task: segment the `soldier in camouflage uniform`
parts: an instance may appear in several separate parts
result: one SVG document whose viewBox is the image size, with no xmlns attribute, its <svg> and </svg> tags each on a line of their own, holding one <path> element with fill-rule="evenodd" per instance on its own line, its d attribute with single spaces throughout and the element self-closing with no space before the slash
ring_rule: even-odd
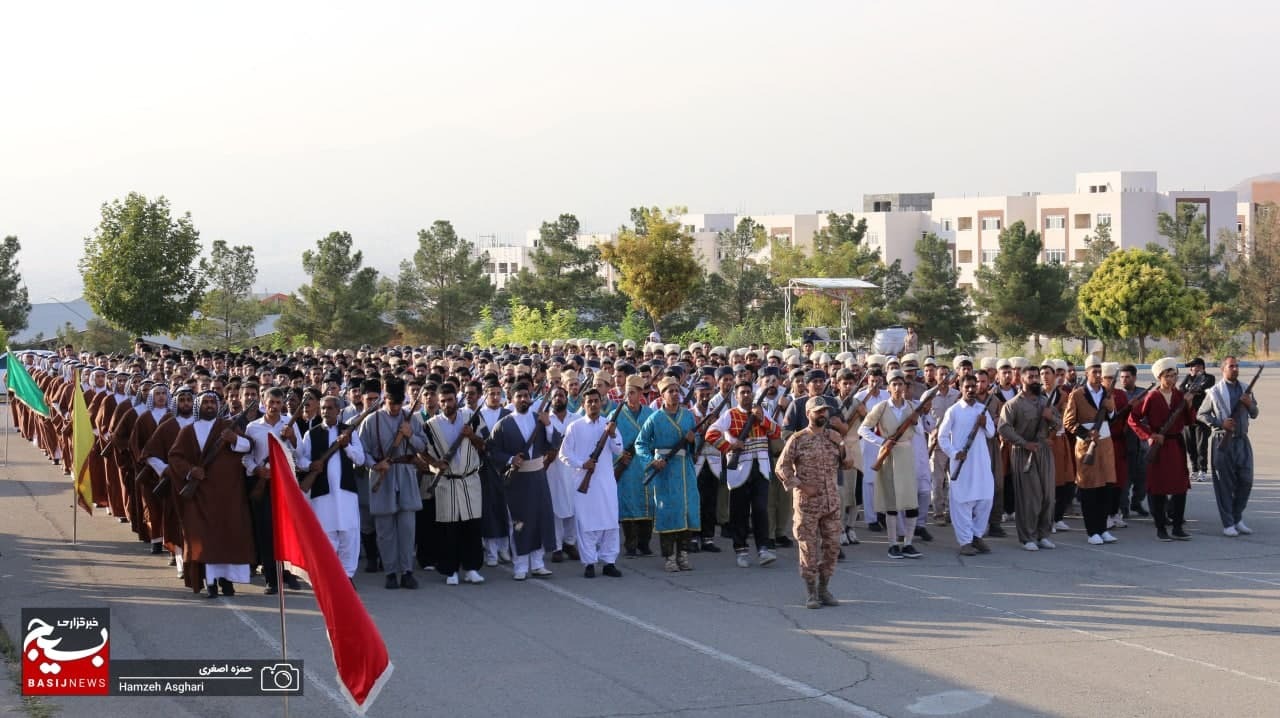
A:
<svg viewBox="0 0 1280 718">
<path fill-rule="evenodd" d="M 807 590 L 806 607 L 815 609 L 821 606 L 835 606 L 840 604 L 829 591 L 828 584 L 836 565 L 842 528 L 841 501 L 836 479 L 838 468 L 852 469 L 852 462 L 846 460 L 842 437 L 827 426 L 828 404 L 814 400 L 805 407 L 809 423 L 806 428 L 791 435 L 779 457 L 775 470 L 784 486 L 793 491 L 794 529 L 799 547 L 799 568 Z"/>
</svg>

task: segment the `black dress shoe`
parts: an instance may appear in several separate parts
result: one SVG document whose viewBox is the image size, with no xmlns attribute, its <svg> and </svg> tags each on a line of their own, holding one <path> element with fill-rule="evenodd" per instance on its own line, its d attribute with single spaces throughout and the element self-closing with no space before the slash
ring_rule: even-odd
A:
<svg viewBox="0 0 1280 718">
<path fill-rule="evenodd" d="M 563 548 L 564 553 L 569 560 L 576 561 L 580 560 L 580 554 L 575 544 L 565 544 Z"/>
<path fill-rule="evenodd" d="M 880 533 L 884 532 L 886 529 L 884 525 L 877 521 L 873 521 L 866 526 L 869 531 Z"/>
<path fill-rule="evenodd" d="M 917 526 L 914 532 L 914 536 L 920 538 L 926 542 L 933 542 L 933 537 L 926 527 L 922 526 Z"/>
<path fill-rule="evenodd" d="M 1174 527 L 1170 533 L 1174 540 L 1185 541 L 1189 541 L 1192 537 L 1180 527 Z"/>
<path fill-rule="evenodd" d="M 289 590 L 298 591 L 302 590 L 302 587 L 297 577 L 291 573 L 285 572 L 283 579 L 286 586 Z"/>
<path fill-rule="evenodd" d="M 987 533 L 987 536 L 998 538 L 1003 538 L 1008 536 L 1007 532 L 1002 527 L 997 524 L 991 524 Z"/>
<path fill-rule="evenodd" d="M 1165 528 L 1157 528 L 1157 540 L 1164 542 L 1171 542 L 1172 539 Z"/>
<path fill-rule="evenodd" d="M 620 578 L 622 575 L 619 569 L 612 563 L 604 564 L 602 571 L 603 575 L 616 578 Z"/>
<path fill-rule="evenodd" d="M 398 589 L 400 586 L 398 576 L 394 572 L 386 575 L 385 589 Z"/>
<path fill-rule="evenodd" d="M 626 558 L 631 559 L 637 558 L 639 554 L 638 553 L 637 549 L 633 548 L 627 548 L 625 554 Z"/>
<path fill-rule="evenodd" d="M 685 550 L 690 553 L 701 553 L 701 542 L 695 539 L 686 542 L 684 546 Z"/>
<path fill-rule="evenodd" d="M 407 589 L 417 589 L 419 585 L 416 579 L 411 572 L 405 572 L 400 578 L 400 587 Z"/>
<path fill-rule="evenodd" d="M 717 553 L 722 552 L 722 549 L 716 545 L 713 541 L 708 539 L 703 541 L 701 544 L 701 550 L 706 552 Z"/>
<path fill-rule="evenodd" d="M 218 582 L 207 583 L 207 598 L 213 599 L 218 597 Z"/>
<path fill-rule="evenodd" d="M 224 595 L 229 596 L 235 596 L 236 591 L 232 582 L 224 578 L 219 578 L 217 581 L 219 587 Z"/>
<path fill-rule="evenodd" d="M 786 536 L 777 536 L 774 542 L 776 547 L 783 548 L 790 548 L 794 546 L 794 542 Z"/>
<path fill-rule="evenodd" d="M 648 544 L 637 547 L 640 555 L 648 557 L 653 555 L 653 551 Z"/>
<path fill-rule="evenodd" d="M 276 595 L 278 592 L 278 587 L 275 585 L 268 585 L 264 590 L 264 595 Z"/>
<path fill-rule="evenodd" d="M 565 559 L 565 553 L 561 550 L 557 550 L 552 553 L 551 560 L 554 563 L 562 563 Z"/>
<path fill-rule="evenodd" d="M 592 564 L 590 564 L 585 567 L 584 572 L 584 577 L 590 579 L 595 577 L 595 566 Z"/>
<path fill-rule="evenodd" d="M 838 552 L 837 560 L 840 561 L 846 560 L 846 557 L 844 551 L 843 553 L 843 549 L 839 549 Z"/>
</svg>

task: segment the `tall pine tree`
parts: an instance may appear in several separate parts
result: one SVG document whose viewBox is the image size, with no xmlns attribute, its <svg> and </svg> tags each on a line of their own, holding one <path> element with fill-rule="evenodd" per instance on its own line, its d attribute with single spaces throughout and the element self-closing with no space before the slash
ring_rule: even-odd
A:
<svg viewBox="0 0 1280 718">
<path fill-rule="evenodd" d="M 975 319 L 965 292 L 958 285 L 959 272 L 955 265 L 953 254 L 946 241 L 932 233 L 928 233 L 916 242 L 914 250 L 918 259 L 916 267 L 912 273 L 909 291 L 902 301 L 904 314 L 915 328 L 922 344 L 927 343 L 931 354 L 936 353 L 936 343 L 941 342 L 947 347 L 960 350 L 973 344 L 977 336 Z"/>
</svg>

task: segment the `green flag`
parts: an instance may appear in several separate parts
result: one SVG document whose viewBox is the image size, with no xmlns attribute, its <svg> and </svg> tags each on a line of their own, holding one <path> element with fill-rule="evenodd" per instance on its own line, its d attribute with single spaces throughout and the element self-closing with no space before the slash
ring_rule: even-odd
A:
<svg viewBox="0 0 1280 718">
<path fill-rule="evenodd" d="M 43 393 L 36 384 L 25 368 L 12 351 L 7 352 L 7 370 L 6 383 L 17 399 L 21 401 L 34 411 L 44 417 L 49 418 L 49 409 L 44 400 Z"/>
</svg>

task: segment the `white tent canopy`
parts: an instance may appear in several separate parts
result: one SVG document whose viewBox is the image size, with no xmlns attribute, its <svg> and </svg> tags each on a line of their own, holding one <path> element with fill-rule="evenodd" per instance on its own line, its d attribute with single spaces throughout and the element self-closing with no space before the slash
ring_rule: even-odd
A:
<svg viewBox="0 0 1280 718">
<path fill-rule="evenodd" d="M 840 302 L 840 351 L 848 351 L 850 347 L 849 327 L 851 314 L 850 299 L 860 293 L 879 288 L 875 285 L 862 279 L 850 278 L 832 278 L 816 277 L 814 278 L 794 278 L 789 281 L 785 295 L 785 327 L 788 343 L 795 344 L 801 339 L 793 333 L 792 298 L 813 294 L 818 294 Z"/>
</svg>

